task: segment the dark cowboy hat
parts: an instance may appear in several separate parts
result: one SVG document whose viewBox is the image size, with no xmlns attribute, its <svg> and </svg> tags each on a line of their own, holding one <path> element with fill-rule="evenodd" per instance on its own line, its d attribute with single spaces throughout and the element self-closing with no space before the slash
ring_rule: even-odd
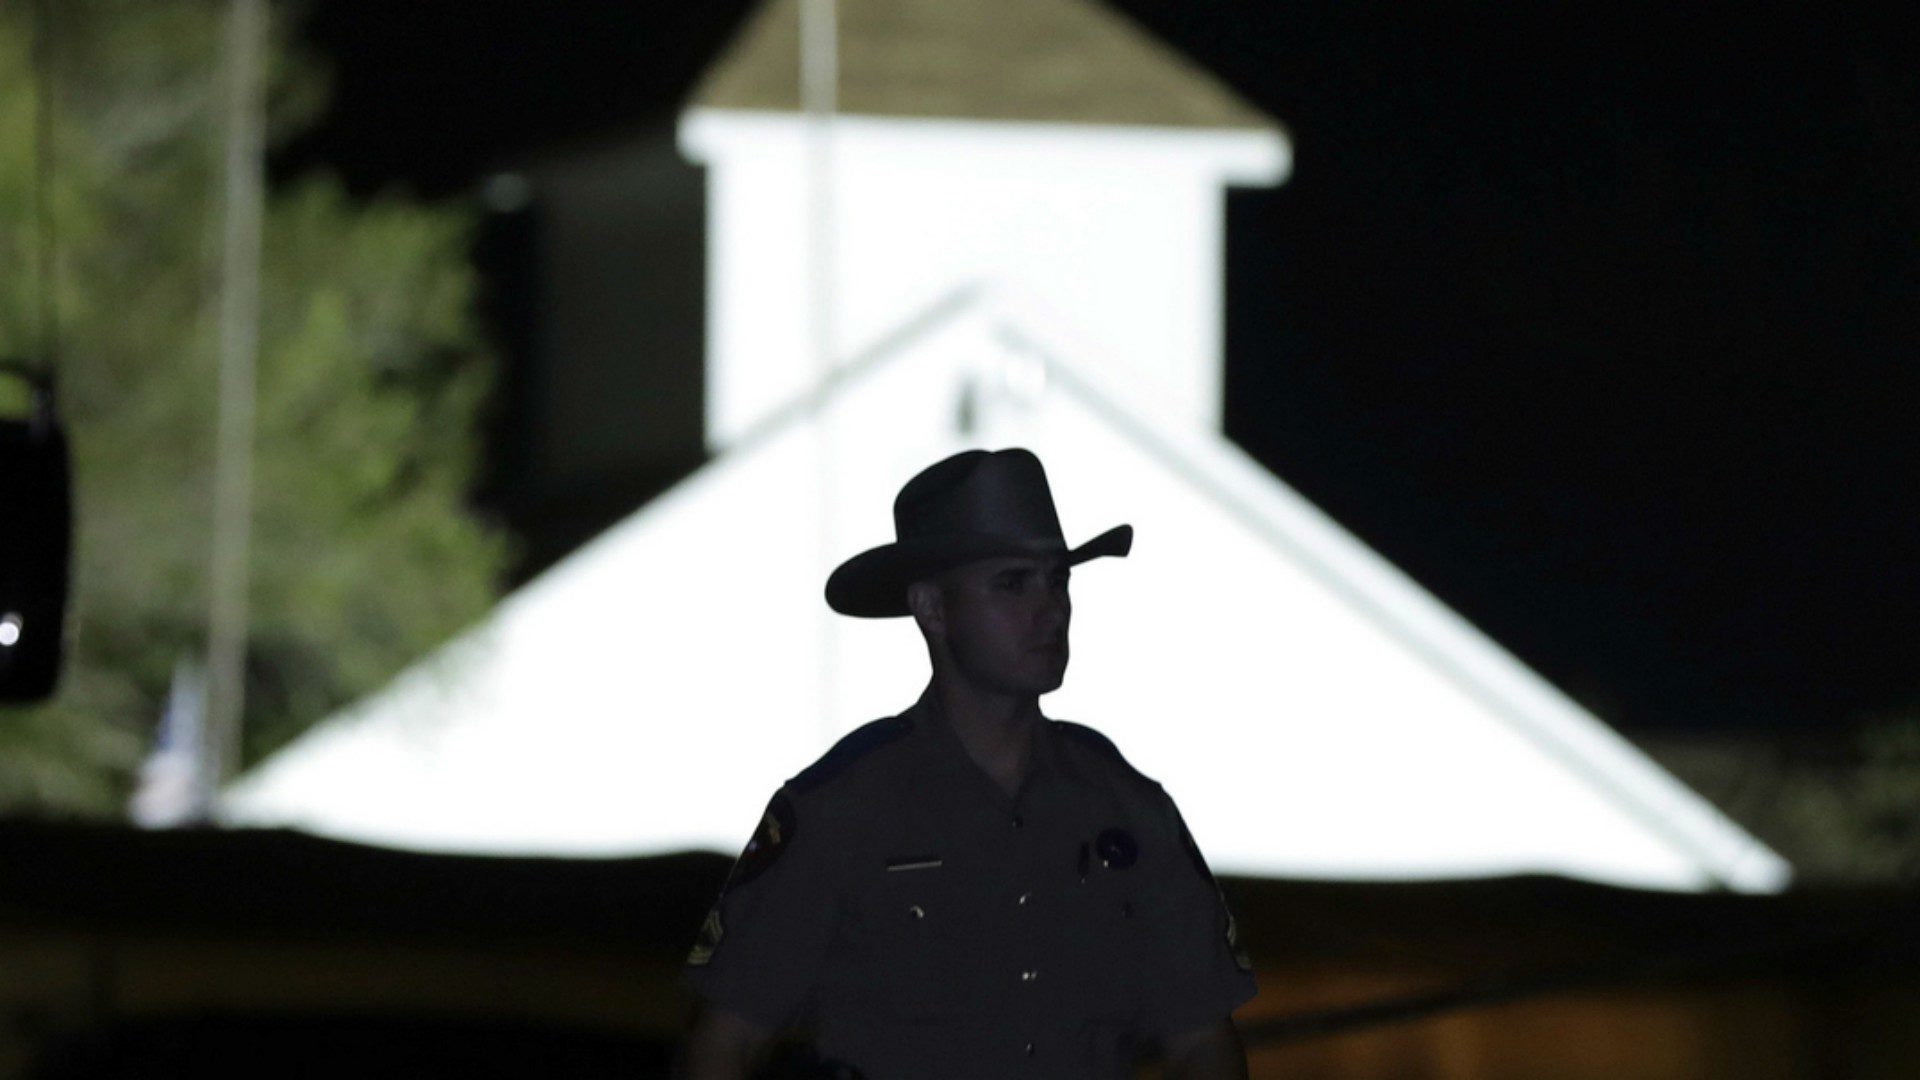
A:
<svg viewBox="0 0 1920 1080">
<path fill-rule="evenodd" d="M 1132 526 L 1120 524 L 1074 549 L 1066 546 L 1042 465 L 1031 451 L 1016 448 L 993 452 L 973 449 L 944 459 L 914 476 L 901 490 L 894 503 L 896 541 L 858 554 L 840 565 L 828 578 L 825 593 L 828 604 L 838 613 L 862 617 L 907 616 L 907 587 L 913 582 L 969 562 L 1008 556 L 1062 556 L 1070 566 L 1101 556 L 1126 556 L 1132 544 Z"/>
</svg>

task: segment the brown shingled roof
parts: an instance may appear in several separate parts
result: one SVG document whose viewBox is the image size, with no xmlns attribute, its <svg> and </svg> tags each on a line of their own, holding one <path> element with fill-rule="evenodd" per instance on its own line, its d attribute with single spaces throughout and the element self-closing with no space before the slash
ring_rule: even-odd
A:
<svg viewBox="0 0 1920 1080">
<path fill-rule="evenodd" d="M 1280 126 L 1203 69 L 1122 16 L 1090 0 L 838 0 L 838 111 L 851 114 L 1270 130 Z M 690 104 L 715 108 L 795 111 L 799 109 L 799 0 L 765 0 L 696 88 Z"/>
</svg>

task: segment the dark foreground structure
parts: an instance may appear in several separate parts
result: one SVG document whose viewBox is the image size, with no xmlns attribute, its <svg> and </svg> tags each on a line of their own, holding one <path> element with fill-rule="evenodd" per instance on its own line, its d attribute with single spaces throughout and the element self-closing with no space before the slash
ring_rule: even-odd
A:
<svg viewBox="0 0 1920 1080">
<path fill-rule="evenodd" d="M 0 822 L 0 1080 L 255 1077 L 664 1077 L 690 1001 L 679 983 L 680 964 L 731 860 L 706 854 L 598 861 L 429 856 L 371 849 L 282 832 L 145 832 L 102 826 Z M 1655 894 L 1544 878 L 1387 885 L 1221 879 L 1257 968 L 1263 994 L 1238 1014 L 1254 1074 L 1291 1077 L 1796 1077 L 1908 1077 L 1920 1072 L 1920 893 L 1793 893 L 1772 897 Z"/>
</svg>

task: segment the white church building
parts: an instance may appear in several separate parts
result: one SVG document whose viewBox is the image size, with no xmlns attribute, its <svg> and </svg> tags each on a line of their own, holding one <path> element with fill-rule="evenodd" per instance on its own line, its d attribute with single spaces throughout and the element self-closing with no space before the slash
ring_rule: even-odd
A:
<svg viewBox="0 0 1920 1080">
<path fill-rule="evenodd" d="M 1184 59 L 1091 0 L 842 0 L 836 5 L 773 0 L 754 15 L 695 95 L 679 126 L 681 151 L 708 170 L 707 465 L 503 601 L 489 618 L 376 694 L 312 729 L 224 792 L 224 820 L 422 850 L 591 856 L 739 850 L 771 792 L 854 726 L 912 703 L 927 671 L 912 622 L 836 617 L 821 598 L 826 573 L 848 555 L 891 539 L 891 498 L 918 468 L 966 447 L 1029 446 L 1046 462 L 1069 544 L 1123 521 L 1137 528 L 1131 558 L 1090 563 L 1075 575 L 1074 664 L 1045 711 L 1098 727 L 1174 795 L 1217 872 L 1243 875 L 1377 880 L 1541 873 L 1665 889 L 1777 890 L 1791 875 L 1781 859 L 1230 443 L 1222 433 L 1225 188 L 1282 183 L 1292 151 L 1284 130 Z"/>
</svg>

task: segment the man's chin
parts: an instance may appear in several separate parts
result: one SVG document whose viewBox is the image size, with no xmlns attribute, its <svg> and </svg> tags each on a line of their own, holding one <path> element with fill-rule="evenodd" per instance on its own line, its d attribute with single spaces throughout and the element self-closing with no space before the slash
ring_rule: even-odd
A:
<svg viewBox="0 0 1920 1080">
<path fill-rule="evenodd" d="M 1011 680 L 1003 685 L 1005 692 L 1024 697 L 1030 696 L 1037 697 L 1060 689 L 1064 681 L 1064 673 L 1051 674 L 1039 673 L 1026 678 Z"/>
</svg>

